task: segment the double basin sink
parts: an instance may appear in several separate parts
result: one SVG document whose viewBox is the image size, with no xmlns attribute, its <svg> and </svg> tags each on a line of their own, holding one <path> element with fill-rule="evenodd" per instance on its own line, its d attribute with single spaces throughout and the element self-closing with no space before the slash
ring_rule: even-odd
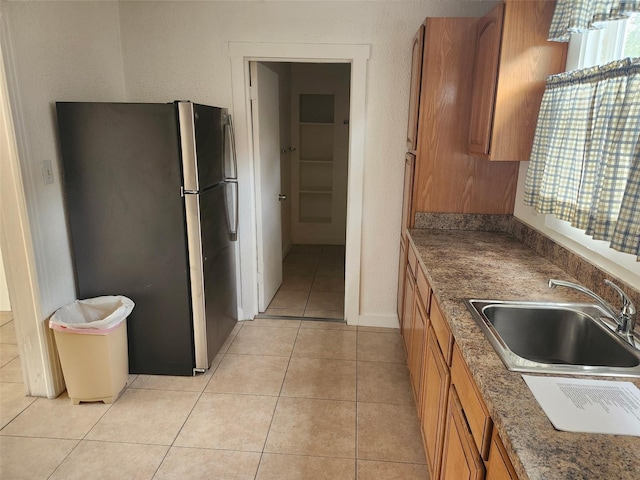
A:
<svg viewBox="0 0 640 480">
<path fill-rule="evenodd" d="M 473 316 L 508 369 L 521 372 L 640 377 L 640 350 L 637 343 L 632 345 L 615 333 L 615 323 L 602 308 L 594 304 L 554 303 L 468 299 L 464 301 Z"/>
</svg>

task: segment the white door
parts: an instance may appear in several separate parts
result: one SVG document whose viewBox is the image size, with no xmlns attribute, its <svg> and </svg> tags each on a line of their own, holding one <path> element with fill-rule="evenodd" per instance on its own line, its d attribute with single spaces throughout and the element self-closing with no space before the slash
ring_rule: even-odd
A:
<svg viewBox="0 0 640 480">
<path fill-rule="evenodd" d="M 251 97 L 255 167 L 257 209 L 257 243 L 259 312 L 264 312 L 282 283 L 282 252 L 281 209 L 279 199 L 281 185 L 280 183 L 279 106 L 278 75 L 262 64 L 251 61 L 250 66 L 252 99 Z"/>
</svg>

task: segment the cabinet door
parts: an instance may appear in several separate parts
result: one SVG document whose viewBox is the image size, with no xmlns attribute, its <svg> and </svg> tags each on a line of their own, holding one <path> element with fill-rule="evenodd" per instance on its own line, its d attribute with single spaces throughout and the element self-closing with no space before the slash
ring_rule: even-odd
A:
<svg viewBox="0 0 640 480">
<path fill-rule="evenodd" d="M 405 158 L 404 177 L 403 202 L 401 232 L 402 237 L 406 239 L 407 233 L 407 229 L 413 227 L 412 205 L 413 193 L 413 185 L 415 166 L 415 154 L 407 153 Z"/>
<path fill-rule="evenodd" d="M 449 400 L 442 461 L 442 466 L 440 480 L 483 480 L 485 475 L 484 465 L 477 450 L 462 409 L 455 387 L 451 386 L 449 393 Z"/>
<path fill-rule="evenodd" d="M 518 477 L 509 459 L 505 449 L 495 429 L 494 428 L 488 462 L 487 465 L 486 480 L 518 480 Z"/>
<path fill-rule="evenodd" d="M 427 456 L 427 461 L 429 468 L 430 478 L 438 479 L 439 475 L 447 405 L 447 399 L 450 383 L 450 373 L 449 368 L 440 350 L 432 327 L 428 325 L 422 386 L 423 392 L 422 396 L 421 421 L 422 434 Z"/>
<path fill-rule="evenodd" d="M 410 96 L 409 111 L 407 131 L 407 149 L 415 152 L 417 145 L 418 117 L 420 98 L 420 93 L 422 70 L 422 64 L 424 44 L 424 36 L 425 28 L 423 24 L 413 38 L 412 55 L 412 62 L 410 86 Z"/>
<path fill-rule="evenodd" d="M 403 329 L 403 313 L 404 295 L 405 279 L 407 267 L 407 256 L 405 246 L 405 240 L 401 237 L 400 245 L 400 249 L 398 279 L 397 304 L 397 311 L 399 320 L 400 328 Z"/>
<path fill-rule="evenodd" d="M 484 17 L 479 20 L 477 28 L 475 65 L 473 79 L 473 88 L 468 147 L 470 152 L 486 155 L 489 155 L 491 131 L 493 123 L 498 68 L 504 9 L 504 4 L 501 3 L 493 9 Z"/>
<path fill-rule="evenodd" d="M 408 358 L 410 358 L 411 341 L 414 307 L 415 285 L 415 280 L 410 268 L 407 267 L 405 277 L 404 297 L 403 308 L 403 314 L 402 333 Z"/>
<path fill-rule="evenodd" d="M 425 344 L 425 335 L 428 318 L 424 305 L 425 304 L 418 291 L 416 295 L 414 314 L 412 337 L 411 354 L 409 360 L 409 367 L 411 382 L 419 414 L 421 413 L 422 397 L 422 373 Z"/>
</svg>

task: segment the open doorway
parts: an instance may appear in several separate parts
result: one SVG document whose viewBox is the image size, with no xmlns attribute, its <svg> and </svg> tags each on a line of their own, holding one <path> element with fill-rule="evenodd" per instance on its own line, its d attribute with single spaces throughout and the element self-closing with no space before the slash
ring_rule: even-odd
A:
<svg viewBox="0 0 640 480">
<path fill-rule="evenodd" d="M 371 50 L 370 45 L 357 44 L 315 44 L 229 42 L 229 51 L 231 63 L 234 124 L 236 132 L 236 147 L 238 158 L 238 189 L 241 200 L 239 204 L 238 245 L 239 309 L 239 319 L 251 319 L 259 314 L 258 301 L 258 250 L 257 215 L 256 168 L 258 163 L 254 157 L 249 74 L 249 64 L 254 61 L 337 63 L 347 63 L 351 65 L 350 97 L 348 181 L 345 270 L 345 319 L 348 325 L 356 326 L 360 323 L 361 262 L 365 149 L 365 112 L 367 85 L 367 65 Z"/>
<path fill-rule="evenodd" d="M 345 281 L 345 255 L 347 204 L 351 63 L 312 63 L 252 62 L 250 66 L 254 148 L 256 163 L 256 180 L 258 252 L 259 313 L 265 316 L 287 316 L 313 318 L 344 319 Z M 280 228 L 274 231 L 274 223 L 280 223 Z"/>
</svg>

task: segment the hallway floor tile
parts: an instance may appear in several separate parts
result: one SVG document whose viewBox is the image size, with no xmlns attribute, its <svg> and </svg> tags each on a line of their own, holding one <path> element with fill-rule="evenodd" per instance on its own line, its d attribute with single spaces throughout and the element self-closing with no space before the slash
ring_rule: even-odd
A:
<svg viewBox="0 0 640 480">
<path fill-rule="evenodd" d="M 318 318 L 344 319 L 345 265 L 345 251 L 343 245 L 293 245 L 283 261 L 283 282 L 265 312 L 266 315 Z"/>
</svg>

